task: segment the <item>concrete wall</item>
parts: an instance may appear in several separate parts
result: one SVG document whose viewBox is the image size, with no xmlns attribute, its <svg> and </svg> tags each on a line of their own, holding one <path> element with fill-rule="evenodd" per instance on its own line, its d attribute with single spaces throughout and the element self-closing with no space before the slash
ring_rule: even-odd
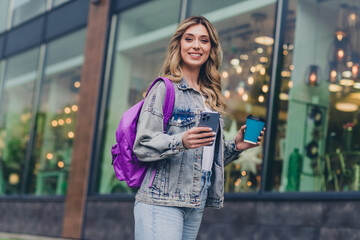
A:
<svg viewBox="0 0 360 240">
<path fill-rule="evenodd" d="M 215 209 L 206 209 L 200 230 L 198 240 L 278 240 L 327 240 L 360 239 L 360 201 L 257 201 L 225 201 L 225 207 L 219 210 Z M 64 201 L 18 201 L 9 200 L 0 202 L 0 232 L 24 233 L 37 235 L 56 236 L 61 237 Z M 103 200 L 101 201 L 88 201 L 86 212 L 84 234 L 84 239 L 91 240 L 124 239 L 129 240 L 134 238 L 133 201 Z"/>
<path fill-rule="evenodd" d="M 315 201 L 280 201 L 276 202 L 270 201 L 225 201 L 225 206 L 222 210 L 210 209 L 206 209 L 200 230 L 198 240 L 220 240 L 224 239 L 229 240 L 290 240 L 329 240 L 360 239 L 360 202 L 352 201 L 329 201 L 325 202 Z M 134 239 L 133 232 L 134 223 L 133 216 L 133 202 L 108 201 L 96 202 L 88 202 L 87 209 L 87 214 L 85 222 L 85 239 Z"/>
<path fill-rule="evenodd" d="M 0 232 L 26 233 L 28 234 L 52 236 L 61 236 L 63 215 L 64 207 L 64 200 L 46 201 L 33 200 L 29 201 L 19 200 L 2 200 L 0 203 Z"/>
</svg>

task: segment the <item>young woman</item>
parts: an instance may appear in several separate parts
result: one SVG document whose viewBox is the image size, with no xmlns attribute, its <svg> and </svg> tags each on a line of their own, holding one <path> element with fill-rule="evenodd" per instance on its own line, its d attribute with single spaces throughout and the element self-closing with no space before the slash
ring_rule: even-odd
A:
<svg viewBox="0 0 360 240">
<path fill-rule="evenodd" d="M 162 111 L 166 89 L 164 82 L 159 82 L 153 87 L 145 100 L 139 119 L 134 151 L 139 160 L 150 163 L 150 167 L 142 184 L 136 195 L 134 211 L 135 221 L 135 239 L 139 240 L 164 239 L 169 240 L 196 239 L 202 218 L 204 207 L 222 208 L 224 198 L 224 167 L 232 161 L 237 159 L 242 151 L 259 145 L 264 133 L 262 130 L 259 142 L 255 145 L 244 142 L 243 138 L 246 125 L 241 127 L 235 139 L 225 142 L 223 135 L 224 122 L 221 116 L 219 122 L 220 126 L 217 132 L 212 132 L 208 127 L 198 127 L 201 111 L 210 111 L 224 113 L 225 105 L 221 90 L 221 79 L 218 70 L 222 53 L 217 32 L 211 23 L 205 17 L 197 16 L 185 19 L 178 27 L 171 40 L 163 66 L 161 75 L 172 80 L 175 90 L 175 100 L 173 114 L 164 133 Z M 151 177 L 154 167 L 156 171 L 155 177 Z"/>
</svg>

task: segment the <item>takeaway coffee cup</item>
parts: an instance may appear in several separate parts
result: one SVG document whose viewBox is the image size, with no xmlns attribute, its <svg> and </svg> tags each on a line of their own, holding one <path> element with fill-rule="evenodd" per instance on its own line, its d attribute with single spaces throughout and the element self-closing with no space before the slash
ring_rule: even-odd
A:
<svg viewBox="0 0 360 240">
<path fill-rule="evenodd" d="M 265 123 L 265 120 L 261 118 L 250 115 L 248 115 L 247 118 L 246 123 L 247 127 L 246 128 L 244 137 L 244 141 L 249 143 L 256 144 L 258 141 L 258 137 L 259 137 L 261 132 L 264 127 Z"/>
</svg>

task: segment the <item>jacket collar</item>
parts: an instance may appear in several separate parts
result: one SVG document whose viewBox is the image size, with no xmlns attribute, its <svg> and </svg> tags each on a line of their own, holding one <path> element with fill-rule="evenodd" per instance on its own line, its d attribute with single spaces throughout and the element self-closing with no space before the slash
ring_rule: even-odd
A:
<svg viewBox="0 0 360 240">
<path fill-rule="evenodd" d="M 182 79 L 181 81 L 177 83 L 177 87 L 181 90 L 193 89 L 189 86 L 189 85 L 185 79 L 186 78 L 182 78 Z"/>
</svg>

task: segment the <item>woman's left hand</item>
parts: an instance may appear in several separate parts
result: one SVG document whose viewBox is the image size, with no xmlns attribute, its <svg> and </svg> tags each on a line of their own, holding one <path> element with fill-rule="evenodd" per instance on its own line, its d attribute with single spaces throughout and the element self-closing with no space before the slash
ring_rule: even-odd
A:
<svg viewBox="0 0 360 240">
<path fill-rule="evenodd" d="M 240 150 L 244 150 L 258 146 L 259 146 L 261 141 L 262 141 L 266 128 L 264 127 L 260 134 L 259 138 L 258 136 L 258 140 L 257 144 L 253 144 L 246 142 L 244 142 L 244 134 L 246 129 L 246 125 L 243 125 L 240 129 L 236 137 L 235 136 L 235 141 L 236 149 Z"/>
</svg>

